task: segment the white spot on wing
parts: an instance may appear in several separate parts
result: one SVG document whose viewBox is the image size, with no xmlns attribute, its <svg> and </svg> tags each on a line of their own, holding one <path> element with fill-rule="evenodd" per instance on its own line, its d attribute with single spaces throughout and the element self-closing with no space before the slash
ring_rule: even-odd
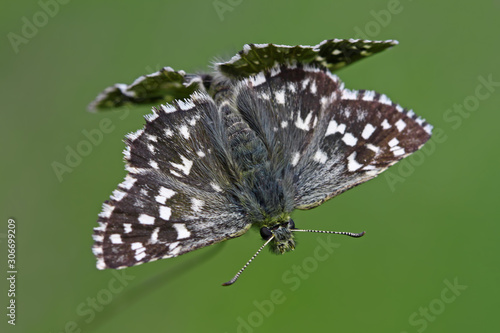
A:
<svg viewBox="0 0 500 333">
<path fill-rule="evenodd" d="M 141 252 L 135 255 L 136 262 L 137 261 L 141 261 L 146 255 L 146 253 L 145 252 Z"/>
<path fill-rule="evenodd" d="M 112 194 L 111 199 L 116 200 L 114 201 L 119 201 L 123 199 L 124 196 L 125 198 L 126 193 L 122 191 L 118 190 L 114 190 Z"/>
<path fill-rule="evenodd" d="M 354 137 L 351 133 L 347 132 L 342 138 L 342 139 L 346 145 L 353 146 L 355 146 L 357 142 L 357 138 Z"/>
<path fill-rule="evenodd" d="M 263 73 L 262 72 L 257 75 L 251 77 L 250 76 L 249 81 L 253 84 L 251 85 L 255 87 L 260 85 L 265 82 L 266 82 L 266 79 Z"/>
<path fill-rule="evenodd" d="M 363 96 L 362 100 L 367 101 L 373 101 L 375 96 L 375 92 L 373 91 L 365 91 L 364 95 Z"/>
<path fill-rule="evenodd" d="M 115 207 L 104 203 L 102 207 L 102 211 L 99 215 L 99 217 L 105 218 L 109 218 L 111 215 L 111 214 Z"/>
<path fill-rule="evenodd" d="M 169 257 L 173 257 L 177 256 L 181 249 L 181 247 L 179 246 L 174 247 L 171 251 L 170 249 L 170 252 L 168 256 Z M 178 246 L 179 242 L 176 242 L 171 244 L 177 244 Z"/>
<path fill-rule="evenodd" d="M 284 105 L 285 103 L 285 90 L 281 90 L 281 91 L 276 92 L 276 99 L 277 103 Z"/>
<path fill-rule="evenodd" d="M 371 150 L 375 152 L 376 153 L 380 152 L 379 151 L 379 147 L 376 146 L 372 144 L 367 144 L 366 147 Z"/>
<path fill-rule="evenodd" d="M 161 109 L 166 113 L 171 113 L 177 111 L 177 110 L 174 106 L 169 104 L 164 104 L 166 105 L 161 105 Z"/>
<path fill-rule="evenodd" d="M 125 159 L 130 160 L 131 154 L 130 155 L 131 150 L 130 146 L 126 146 L 126 147 L 123 152 Z"/>
<path fill-rule="evenodd" d="M 174 133 L 173 132 L 171 129 L 166 128 L 164 131 L 166 136 L 168 137 L 172 137 Z"/>
<path fill-rule="evenodd" d="M 99 222 L 98 221 L 99 226 L 94 228 L 94 231 L 97 232 L 103 232 L 103 233 L 105 232 L 107 227 L 107 223 Z"/>
<path fill-rule="evenodd" d="M 211 182 L 213 183 L 210 183 L 210 186 L 217 192 L 221 192 L 222 190 L 220 186 L 215 183 Z"/>
<path fill-rule="evenodd" d="M 143 246 L 141 242 L 135 242 L 131 244 L 131 249 L 135 251 L 136 250 L 143 248 Z"/>
<path fill-rule="evenodd" d="M 155 199 L 158 203 L 165 204 L 167 199 L 169 199 L 175 195 L 176 193 L 176 192 L 170 189 L 168 189 L 164 187 L 160 187 L 159 194 L 159 195 L 155 197 Z"/>
<path fill-rule="evenodd" d="M 192 206 L 191 204 L 191 209 L 195 212 L 200 212 L 203 207 L 205 203 L 204 201 L 194 198 L 191 199 Z"/>
<path fill-rule="evenodd" d="M 331 120 L 328 126 L 327 130 L 325 134 L 325 137 L 329 135 L 334 134 L 338 132 L 342 134 L 344 134 L 346 127 L 346 125 L 344 124 L 340 124 L 339 126 L 335 120 Z"/>
<path fill-rule="evenodd" d="M 177 177 L 182 177 L 182 175 L 177 172 L 173 170 L 169 170 L 171 174 L 172 174 Z"/>
<path fill-rule="evenodd" d="M 164 206 L 160 206 L 159 210 L 160 218 L 164 220 L 169 220 L 171 215 L 171 209 L 168 207 Z"/>
<path fill-rule="evenodd" d="M 372 135 L 375 130 L 375 127 L 369 123 L 367 123 L 362 133 L 362 138 L 366 140 L 367 139 Z"/>
<path fill-rule="evenodd" d="M 126 223 L 123 224 L 124 229 L 124 233 L 130 233 L 132 230 L 132 224 Z"/>
<path fill-rule="evenodd" d="M 104 238 L 104 236 L 100 235 L 94 235 L 96 234 L 92 235 L 93 240 L 97 242 L 103 242 Z"/>
<path fill-rule="evenodd" d="M 159 169 L 157 162 L 153 160 L 150 160 L 149 163 L 149 165 L 155 169 Z"/>
<path fill-rule="evenodd" d="M 352 172 L 357 170 L 363 166 L 355 160 L 357 153 L 355 152 L 354 152 L 348 156 L 348 171 Z"/>
<path fill-rule="evenodd" d="M 112 243 L 115 244 L 121 244 L 123 243 L 121 238 L 120 234 L 111 234 L 109 238 Z"/>
<path fill-rule="evenodd" d="M 310 86 L 310 90 L 312 94 L 316 94 L 317 91 L 317 87 L 315 81 L 313 81 Z"/>
<path fill-rule="evenodd" d="M 394 138 L 390 140 L 388 144 L 389 144 L 390 147 L 393 147 L 399 144 L 399 141 L 395 138 Z"/>
<path fill-rule="evenodd" d="M 277 75 L 281 72 L 281 68 L 278 66 L 276 66 L 272 68 L 271 71 L 271 77 L 273 77 Z"/>
<path fill-rule="evenodd" d="M 324 96 L 323 95 L 320 99 L 320 102 L 323 107 L 325 107 L 326 106 L 328 102 L 328 98 Z"/>
<path fill-rule="evenodd" d="M 429 124 L 427 124 L 424 128 L 424 129 L 428 134 L 432 134 L 432 132 L 433 126 Z"/>
<path fill-rule="evenodd" d="M 398 120 L 395 124 L 399 132 L 400 132 L 406 127 L 406 123 L 401 119 L 399 120 Z"/>
<path fill-rule="evenodd" d="M 101 255 L 103 254 L 103 250 L 101 246 L 95 246 L 92 248 L 92 252 L 95 254 L 93 255 Z M 103 264 L 102 268 L 98 268 L 100 269 L 104 269 L 106 267 L 103 262 L 102 264 Z M 99 261 L 98 264 L 99 266 Z"/>
<path fill-rule="evenodd" d="M 141 214 L 138 219 L 139 223 L 149 225 L 153 225 L 155 221 L 155 218 L 146 214 Z"/>
<path fill-rule="evenodd" d="M 309 78 L 305 78 L 307 79 L 304 79 L 301 83 L 302 90 L 305 90 L 307 86 L 309 83 L 310 79 Z"/>
<path fill-rule="evenodd" d="M 391 126 L 387 120 L 388 119 L 384 119 L 382 123 L 382 127 L 383 129 L 387 129 L 391 128 Z"/>
<path fill-rule="evenodd" d="M 171 251 L 178 247 L 178 244 L 179 246 L 180 242 L 173 242 L 175 243 L 171 243 L 169 246 L 169 251 Z"/>
<path fill-rule="evenodd" d="M 191 234 L 187 229 L 184 223 L 174 223 L 173 225 L 176 230 L 178 234 L 177 239 L 182 239 L 190 237 Z"/>
<path fill-rule="evenodd" d="M 141 129 L 134 132 L 130 133 L 125 137 L 131 141 L 133 141 L 137 139 L 144 131 L 145 130 Z"/>
<path fill-rule="evenodd" d="M 151 235 L 150 242 L 150 243 L 154 244 L 157 243 L 158 239 L 158 236 L 160 228 L 158 227 L 156 228 L 155 228 Z"/>
<path fill-rule="evenodd" d="M 139 168 L 133 167 L 129 165 L 126 165 L 125 168 L 125 170 L 132 174 L 141 174 L 145 173 L 150 169 Z"/>
<path fill-rule="evenodd" d="M 392 105 L 392 101 L 384 94 L 380 96 L 379 101 L 380 103 L 388 105 Z"/>
<path fill-rule="evenodd" d="M 296 154 L 295 152 L 292 158 L 292 161 L 291 162 L 292 166 L 296 166 L 300 158 L 300 153 L 296 152 Z"/>
<path fill-rule="evenodd" d="M 297 118 L 295 124 L 296 127 L 305 131 L 309 131 L 310 127 L 310 123 L 313 115 L 312 111 L 309 112 L 305 119 L 301 119 L 300 115 L 300 111 L 298 111 L 297 114 Z"/>
<path fill-rule="evenodd" d="M 324 152 L 319 149 L 318 149 L 315 154 L 313 158 L 316 161 L 322 164 L 326 163 L 328 157 L 325 152 Z"/>
<path fill-rule="evenodd" d="M 187 99 L 189 100 L 178 100 L 176 101 L 180 109 L 185 111 L 188 110 L 192 109 L 196 106 L 195 105 L 192 101 L 192 100 Z"/>
<path fill-rule="evenodd" d="M 170 164 L 174 167 L 178 169 L 184 173 L 185 175 L 189 175 L 193 162 L 185 157 L 181 155 L 180 155 L 182 162 L 182 164 L 172 163 Z"/>
<path fill-rule="evenodd" d="M 342 92 L 341 99 L 346 100 L 357 100 L 358 98 L 358 91 L 354 90 L 344 89 Z"/>
<path fill-rule="evenodd" d="M 393 152 L 394 156 L 400 156 L 405 154 L 405 152 L 404 148 L 397 147 L 399 148 L 397 150 L 396 148 Z"/>
<path fill-rule="evenodd" d="M 181 125 L 179 129 L 180 133 L 185 139 L 189 139 L 190 135 L 188 127 L 185 125 Z"/>
</svg>

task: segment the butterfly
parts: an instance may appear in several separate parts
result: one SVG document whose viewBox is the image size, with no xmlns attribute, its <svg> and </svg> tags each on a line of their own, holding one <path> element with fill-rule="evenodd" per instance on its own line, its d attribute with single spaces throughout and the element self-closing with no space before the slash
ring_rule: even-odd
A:
<svg viewBox="0 0 500 333">
<path fill-rule="evenodd" d="M 103 205 L 93 236 L 93 252 L 97 259 L 97 268 L 124 268 L 164 258 L 175 257 L 202 247 L 240 236 L 253 227 L 258 228 L 265 243 L 227 285 L 233 284 L 251 261 L 268 244 L 274 253 L 282 254 L 295 249 L 295 232 L 324 232 L 359 237 L 364 233 L 339 232 L 297 229 L 291 215 L 295 209 L 311 209 L 349 189 L 373 178 L 398 161 L 418 150 L 430 138 L 432 126 L 412 112 L 391 101 L 386 95 L 366 90 L 349 90 L 332 72 L 397 44 L 394 40 L 376 41 L 345 39 L 331 39 L 314 46 L 293 46 L 269 44 L 250 44 L 228 61 L 215 63 L 211 73 L 189 74 L 166 67 L 155 73 L 140 77 L 131 84 L 116 84 L 106 89 L 89 106 L 91 110 L 100 110 L 133 104 L 155 104 L 143 128 L 126 136 L 125 155 L 127 176 Z"/>
</svg>

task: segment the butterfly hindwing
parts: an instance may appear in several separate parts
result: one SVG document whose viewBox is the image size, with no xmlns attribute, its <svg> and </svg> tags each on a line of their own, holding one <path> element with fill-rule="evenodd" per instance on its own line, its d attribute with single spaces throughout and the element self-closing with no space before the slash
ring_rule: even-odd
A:
<svg viewBox="0 0 500 333">
<path fill-rule="evenodd" d="M 103 110 L 133 104 L 156 104 L 170 102 L 176 99 L 188 98 L 196 89 L 203 89 L 203 77 L 195 74 L 187 74 L 183 71 L 176 71 L 169 67 L 165 67 L 154 73 L 142 76 L 137 79 L 130 85 L 122 84 L 116 84 L 107 88 L 101 93 L 96 98 L 89 106 L 90 111 Z"/>
<path fill-rule="evenodd" d="M 246 44 L 240 52 L 227 62 L 221 62 L 215 64 L 216 69 L 226 76 L 233 78 L 240 78 L 247 77 L 272 68 L 278 65 L 294 63 L 301 63 L 316 66 L 323 66 L 331 71 L 335 71 L 359 60 L 380 52 L 392 46 L 397 45 L 397 41 L 392 40 L 380 41 L 375 41 L 356 39 L 330 39 L 322 42 L 314 46 L 300 45 L 293 46 L 273 44 Z"/>
<path fill-rule="evenodd" d="M 217 150 L 217 144 L 208 133 L 218 128 L 217 107 L 208 95 L 201 93 L 194 93 L 191 99 L 176 102 L 171 105 L 164 105 L 146 117 L 147 122 L 143 129 L 127 136 L 127 148 L 124 152 L 129 173 L 105 204 L 98 220 L 99 224 L 94 233 L 94 253 L 98 259 L 98 268 L 117 268 L 130 266 L 162 258 L 173 257 L 207 245 L 240 235 L 250 227 L 241 208 L 226 192 L 229 183 L 226 175 L 223 171 L 225 167 L 217 155 L 224 154 Z"/>
</svg>

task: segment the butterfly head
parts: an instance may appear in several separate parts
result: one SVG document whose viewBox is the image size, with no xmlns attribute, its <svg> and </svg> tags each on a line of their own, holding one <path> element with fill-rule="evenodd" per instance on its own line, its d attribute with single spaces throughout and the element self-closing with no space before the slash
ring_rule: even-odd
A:
<svg viewBox="0 0 500 333">
<path fill-rule="evenodd" d="M 269 227 L 263 227 L 259 230 L 262 237 L 266 241 L 273 238 L 270 244 L 272 251 L 278 254 L 284 254 L 284 253 L 295 249 L 295 241 L 291 230 L 295 228 L 294 220 L 290 219 L 288 221 L 281 223 L 275 224 Z"/>
</svg>

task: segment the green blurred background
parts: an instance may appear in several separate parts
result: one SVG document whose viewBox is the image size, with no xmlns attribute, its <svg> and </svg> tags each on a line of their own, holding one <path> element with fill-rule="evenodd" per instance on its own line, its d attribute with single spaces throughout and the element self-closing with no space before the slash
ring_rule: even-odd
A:
<svg viewBox="0 0 500 333">
<path fill-rule="evenodd" d="M 231 0 L 209 1 L 6 1 L 0 5 L 1 57 L 1 195 L 0 264 L 5 278 L 7 218 L 14 218 L 17 225 L 17 326 L 7 325 L 7 279 L 0 282 L 1 332 L 306 332 L 499 332 L 500 288 L 498 194 L 500 100 L 499 39 L 500 1 L 333 1 L 272 1 Z M 204 70 L 216 56 L 229 58 L 246 43 L 315 44 L 327 38 L 399 39 L 401 45 L 337 72 L 349 88 L 377 90 L 415 111 L 435 126 L 435 136 L 424 149 L 378 177 L 310 211 L 297 211 L 294 216 L 297 226 L 325 230 L 368 231 L 362 239 L 306 234 L 297 235 L 300 243 L 296 251 L 279 257 L 264 251 L 233 287 L 222 287 L 262 243 L 259 234 L 252 231 L 237 239 L 174 258 L 119 271 L 119 278 L 111 271 L 97 271 L 91 249 L 91 234 L 102 205 L 125 175 L 122 159 L 123 135 L 142 127 L 148 107 L 135 108 L 130 112 L 88 113 L 85 106 L 104 88 L 116 82 L 127 82 L 166 65 L 189 72 Z M 113 124 L 100 143 L 58 179 L 53 168 L 54 161 L 64 164 L 68 152 L 87 140 L 83 132 L 97 130 L 105 117 Z M 335 242 L 327 253 L 322 242 Z M 26 25 L 36 22 L 35 31 Z"/>
</svg>

